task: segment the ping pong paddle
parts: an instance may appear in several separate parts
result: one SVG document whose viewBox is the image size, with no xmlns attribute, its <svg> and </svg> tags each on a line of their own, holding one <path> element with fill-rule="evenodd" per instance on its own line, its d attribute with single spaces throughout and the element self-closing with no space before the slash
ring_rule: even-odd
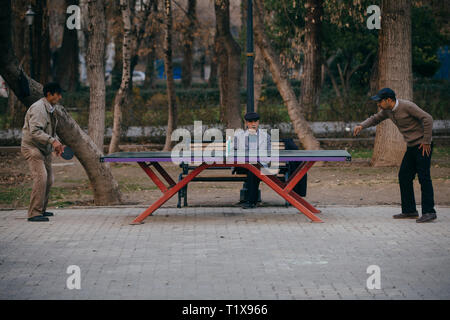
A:
<svg viewBox="0 0 450 320">
<path fill-rule="evenodd" d="M 64 149 L 62 154 L 61 155 L 62 158 L 66 160 L 70 160 L 72 159 L 74 155 L 73 150 L 69 147 L 68 146 L 64 146 Z"/>
</svg>

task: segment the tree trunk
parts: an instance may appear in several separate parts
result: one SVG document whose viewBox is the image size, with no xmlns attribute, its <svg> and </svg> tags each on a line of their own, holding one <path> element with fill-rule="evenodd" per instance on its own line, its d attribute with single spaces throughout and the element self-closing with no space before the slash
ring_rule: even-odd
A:
<svg viewBox="0 0 450 320">
<path fill-rule="evenodd" d="M 115 90 L 119 89 L 122 76 L 122 56 L 123 58 L 122 50 L 123 40 L 123 36 L 120 32 L 120 34 L 116 34 L 114 37 L 114 52 L 115 50 L 114 59 L 114 65 L 111 74 L 111 88 Z"/>
<path fill-rule="evenodd" d="M 297 98 L 290 84 L 286 71 L 279 61 L 279 57 L 273 49 L 265 32 L 264 27 L 263 12 L 264 12 L 262 0 L 254 0 L 254 28 L 256 44 L 259 46 L 272 75 L 274 81 L 287 107 L 289 115 L 293 124 L 293 128 L 304 148 L 310 150 L 316 150 L 320 148 L 320 144 L 313 134 L 313 132 L 303 115 L 302 109 L 298 102 Z"/>
<path fill-rule="evenodd" d="M 340 110 L 344 110 L 345 104 L 345 102 L 340 90 L 340 89 L 335 78 L 333 74 L 329 68 L 329 64 L 327 60 L 323 65 L 326 72 L 329 76 L 332 83 L 333 88 L 336 94 L 337 99 L 339 104 Z"/>
<path fill-rule="evenodd" d="M 46 83 L 49 81 L 51 72 L 50 61 L 51 61 L 50 46 L 49 23 L 49 18 L 46 0 L 34 0 L 34 9 L 36 13 L 33 25 L 33 59 L 34 79 L 42 83 Z"/>
<path fill-rule="evenodd" d="M 27 107 L 18 99 L 14 93 L 14 92 L 10 91 L 9 93 L 8 91 L 8 97 L 9 119 L 9 128 L 22 128 L 24 124 L 24 121 L 25 115 L 27 111 Z"/>
<path fill-rule="evenodd" d="M 263 56 L 261 51 L 258 46 L 256 46 L 255 51 L 254 77 L 254 111 L 257 112 L 260 99 L 262 91 L 262 85 L 264 74 L 265 68 L 265 64 Z"/>
<path fill-rule="evenodd" d="M 370 96 L 374 96 L 376 94 L 378 85 L 378 73 L 379 67 L 378 69 L 379 54 L 377 53 L 373 64 L 371 68 L 371 73 L 369 83 L 369 94 Z"/>
<path fill-rule="evenodd" d="M 79 62 L 79 56 L 77 32 L 77 29 L 70 30 L 64 25 L 63 39 L 61 47 L 55 52 L 56 57 L 55 66 L 55 81 L 59 83 L 65 90 L 74 90 L 78 87 L 79 71 L 78 73 Z M 78 0 L 66 0 L 66 5 L 69 6 L 78 4 Z"/>
<path fill-rule="evenodd" d="M 379 38 L 378 85 L 378 89 L 388 87 L 395 91 L 398 98 L 403 99 L 412 100 L 413 96 L 412 66 L 411 39 L 411 4 L 409 0 L 402 0 L 394 1 L 382 0 L 382 14 L 381 27 Z M 376 127 L 376 135 L 372 163 L 373 166 L 396 166 L 400 164 L 406 147 L 406 145 L 401 134 L 391 120 L 385 120 Z"/>
<path fill-rule="evenodd" d="M 221 100 L 221 108 L 224 112 L 223 118 L 227 128 L 242 128 L 240 95 L 241 71 L 240 56 L 241 50 L 237 42 L 234 40 L 230 31 L 230 17 L 229 8 L 230 4 L 229 0 L 215 0 L 216 32 L 216 53 L 218 58 L 219 70 L 219 84 Z"/>
<path fill-rule="evenodd" d="M 130 37 L 131 37 L 130 48 L 131 46 L 131 53 L 130 74 L 133 75 L 135 68 L 138 64 L 140 55 L 141 55 L 140 51 L 141 45 L 147 34 L 151 33 L 151 25 L 146 23 L 150 15 L 153 7 L 157 7 L 157 2 L 153 5 L 150 3 L 141 2 L 141 8 L 138 10 L 134 4 L 136 2 L 132 0 L 131 5 L 131 21 L 132 21 Z M 129 87 L 130 95 L 133 87 L 133 80 L 131 75 Z"/>
<path fill-rule="evenodd" d="M 217 67 L 218 80 L 219 94 L 220 92 L 219 99 L 219 115 L 220 119 L 219 119 L 221 123 L 226 123 L 226 109 L 228 105 L 227 101 L 228 95 L 227 96 L 228 90 L 227 86 L 228 82 L 228 66 L 227 68 L 228 61 L 225 47 L 223 43 L 223 39 L 216 34 L 215 41 L 215 48 L 214 50 L 216 55 Z"/>
<path fill-rule="evenodd" d="M 183 36 L 183 53 L 182 76 L 182 84 L 184 88 L 189 88 L 192 83 L 192 70 L 193 54 L 194 34 L 195 30 L 196 10 L 196 0 L 188 0 L 187 20 L 186 25 L 184 29 Z"/>
<path fill-rule="evenodd" d="M 89 135 L 97 146 L 103 152 L 105 124 L 105 51 L 106 32 L 105 9 L 105 4 L 104 0 L 88 0 L 88 24 L 87 29 L 88 41 L 86 57 L 87 71 L 87 76 L 90 88 L 90 105 L 88 129 Z"/>
<path fill-rule="evenodd" d="M 176 111 L 176 103 L 175 89 L 173 75 L 172 50 L 172 13 L 171 0 L 164 0 L 165 8 L 165 27 L 164 54 L 164 65 L 166 73 L 167 92 L 168 106 L 168 123 L 165 143 L 163 151 L 170 151 L 172 147 L 173 142 L 171 140 L 171 136 L 176 127 L 177 114 Z"/>
<path fill-rule="evenodd" d="M 120 3 L 122 13 L 123 25 L 122 66 L 122 78 L 120 87 L 115 97 L 114 104 L 114 115 L 112 136 L 109 148 L 109 153 L 119 152 L 119 144 L 121 135 L 122 117 L 122 107 L 127 107 L 129 99 L 129 94 L 131 74 L 131 53 L 132 49 L 131 44 L 131 15 L 129 3 L 129 0 L 121 0 Z"/>
<path fill-rule="evenodd" d="M 29 31 L 27 23 L 26 25 L 25 15 L 24 13 L 26 12 L 29 4 L 29 0 L 15 0 L 11 2 L 11 8 L 12 12 L 11 21 L 11 29 L 13 50 L 24 69 L 28 74 L 30 70 L 29 63 Z"/>
<path fill-rule="evenodd" d="M 156 54 L 158 34 L 160 30 L 160 22 L 158 16 L 159 15 L 158 8 L 158 1 L 154 1 L 151 13 L 147 27 L 144 40 L 147 51 L 147 57 L 145 75 L 144 87 L 148 89 L 149 88 L 154 88 L 155 74 L 155 70 L 154 63 L 156 58 L 157 58 Z"/>
<path fill-rule="evenodd" d="M 86 171 L 93 190 L 94 199 L 95 205 L 107 205 L 118 204 L 122 202 L 122 196 L 117 183 L 111 173 L 109 164 L 105 163 L 100 163 L 99 157 L 103 154 L 92 141 L 82 130 L 74 120 L 70 116 L 63 107 L 58 107 L 55 112 L 58 119 L 57 135 L 64 144 L 72 148 L 76 156 Z M 24 96 L 19 94 L 22 90 L 20 89 L 18 79 L 21 72 L 17 59 L 14 54 L 11 43 L 11 19 L 11 1 L 2 1 L 0 4 L 0 75 L 4 78 L 12 92 L 19 96 L 19 99 L 28 107 L 42 97 L 42 85 L 26 76 L 29 82 L 30 91 L 30 95 Z"/>
<path fill-rule="evenodd" d="M 29 60 L 29 30 L 26 24 L 24 14 L 27 10 L 28 4 L 28 0 L 16 0 L 11 2 L 12 15 L 11 16 L 11 23 L 12 49 L 15 53 L 20 64 L 25 72 L 29 73 L 30 69 Z M 12 91 L 8 96 L 9 122 L 9 128 L 19 128 L 23 127 L 24 119 L 27 109 L 25 105 L 18 99 Z"/>
<path fill-rule="evenodd" d="M 217 84 L 218 62 L 218 58 L 216 50 L 216 42 L 217 34 L 214 39 L 214 44 L 210 52 L 212 52 L 210 59 L 210 72 L 208 80 L 208 87 L 211 88 L 216 86 Z"/>
<path fill-rule="evenodd" d="M 154 43 L 155 41 L 155 35 L 152 31 L 152 33 L 148 38 L 146 41 L 147 45 L 149 48 L 149 53 L 147 54 L 147 58 L 145 74 L 144 87 L 148 89 L 154 87 L 154 71 L 155 73 L 154 62 L 156 57 L 155 50 L 156 52 L 156 47 Z"/>
<path fill-rule="evenodd" d="M 323 11 L 323 0 L 307 0 L 305 6 L 307 12 L 306 14 L 305 47 L 303 69 L 301 84 L 300 103 L 308 118 L 311 119 L 312 114 L 316 111 L 319 103 L 321 80 L 321 68 L 322 64 L 321 53 L 321 30 Z"/>
</svg>

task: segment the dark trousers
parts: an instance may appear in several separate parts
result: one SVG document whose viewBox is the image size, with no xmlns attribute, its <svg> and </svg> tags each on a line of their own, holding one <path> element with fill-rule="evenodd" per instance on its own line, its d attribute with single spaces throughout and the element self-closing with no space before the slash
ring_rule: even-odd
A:
<svg viewBox="0 0 450 320">
<path fill-rule="evenodd" d="M 258 193 L 260 181 L 260 179 L 254 174 L 249 170 L 247 172 L 247 178 L 246 182 L 247 194 L 246 201 L 247 201 L 251 203 L 256 204 L 258 200 Z"/>
<path fill-rule="evenodd" d="M 302 178 L 297 184 L 294 188 L 293 191 L 295 192 L 302 197 L 305 197 L 307 192 L 307 174 L 305 174 Z M 293 174 L 297 168 L 299 166 L 303 163 L 301 162 L 289 162 L 287 163 L 288 167 L 288 178 L 290 178 Z"/>
<path fill-rule="evenodd" d="M 402 161 L 399 173 L 399 180 L 401 195 L 402 213 L 416 213 L 416 204 L 414 194 L 413 181 L 417 173 L 421 188 L 422 202 L 422 214 L 429 213 L 436 213 L 434 206 L 434 194 L 430 172 L 431 158 L 433 147 L 432 143 L 430 155 L 422 155 L 422 149 L 419 149 L 419 145 L 408 147 Z"/>
</svg>

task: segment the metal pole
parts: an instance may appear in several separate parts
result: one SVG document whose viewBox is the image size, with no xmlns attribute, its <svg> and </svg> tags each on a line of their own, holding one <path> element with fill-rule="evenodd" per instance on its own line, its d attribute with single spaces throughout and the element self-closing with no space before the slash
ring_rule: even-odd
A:
<svg viewBox="0 0 450 320">
<path fill-rule="evenodd" d="M 32 25 L 29 25 L 29 38 L 30 56 L 30 77 L 33 78 L 34 78 L 34 70 L 33 53 L 33 49 L 32 32 Z"/>
<path fill-rule="evenodd" d="M 253 36 L 253 27 L 252 0 L 248 0 L 247 3 L 247 63 L 247 112 L 254 112 L 254 75 L 253 71 L 254 67 Z"/>
<path fill-rule="evenodd" d="M 246 112 L 254 112 L 254 75 L 253 71 L 254 67 L 253 37 L 253 19 L 252 0 L 248 0 L 247 3 L 247 42 L 246 46 L 247 64 L 247 108 Z M 241 203 L 248 198 L 247 193 L 248 191 L 246 182 L 245 181 L 243 187 L 241 190 Z"/>
</svg>

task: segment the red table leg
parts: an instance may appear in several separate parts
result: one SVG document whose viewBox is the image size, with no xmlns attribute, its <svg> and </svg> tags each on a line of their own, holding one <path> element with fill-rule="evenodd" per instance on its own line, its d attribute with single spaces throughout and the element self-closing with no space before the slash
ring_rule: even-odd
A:
<svg viewBox="0 0 450 320">
<path fill-rule="evenodd" d="M 265 175 L 260 172 L 260 166 L 251 164 L 237 164 L 236 166 L 248 169 L 271 188 L 314 222 L 324 222 L 313 214 L 321 212 L 292 190 L 295 186 L 312 166 L 315 162 L 306 162 L 306 164 L 296 170 L 287 183 L 281 182 L 277 177 Z M 140 224 L 146 217 L 150 215 L 179 191 L 202 171 L 209 167 L 213 167 L 230 166 L 230 164 L 209 164 L 203 163 L 195 169 L 183 179 L 168 189 L 145 162 L 139 162 L 140 166 L 155 183 L 163 193 L 161 197 L 135 219 L 131 224 Z M 175 183 L 161 165 L 156 166 L 152 163 L 158 171 L 165 179 L 170 184 Z"/>
<path fill-rule="evenodd" d="M 163 195 L 147 209 L 138 216 L 131 224 L 140 224 L 146 217 L 150 215 L 162 205 L 166 202 L 182 188 L 208 166 L 206 163 L 203 163 L 184 178 L 173 186 L 172 188 L 168 189 L 166 187 L 166 191 L 163 191 Z M 147 167 L 141 165 L 145 172 L 151 177 L 154 182 L 158 181 L 162 183 L 158 177 L 155 181 L 153 176 L 145 169 L 148 169 L 156 176 L 151 169 Z M 164 169 L 161 167 L 162 171 Z"/>
<path fill-rule="evenodd" d="M 286 183 L 284 190 L 294 197 L 311 211 L 311 212 L 316 213 L 320 213 L 321 211 L 316 208 L 309 203 L 299 195 L 295 192 L 294 193 L 293 189 L 304 176 L 310 168 L 314 165 L 315 161 L 306 161 L 308 162 L 303 162 L 303 164 L 296 169 L 290 178 Z"/>
<path fill-rule="evenodd" d="M 309 169 L 313 166 L 315 162 L 311 161 L 306 161 L 308 162 L 305 162 L 295 170 L 291 177 L 288 179 L 286 187 L 285 186 L 284 191 L 289 192 L 294 188 L 303 177 Z"/>
<path fill-rule="evenodd" d="M 151 166 L 152 164 L 155 168 L 161 175 L 166 181 L 169 185 L 171 187 L 175 186 L 176 184 L 175 182 L 170 176 L 158 162 L 151 162 Z"/>
<path fill-rule="evenodd" d="M 294 198 L 301 203 L 313 213 L 317 214 L 322 212 L 309 203 L 294 191 L 292 191 L 288 193 Z"/>
<path fill-rule="evenodd" d="M 141 167 L 151 179 L 155 184 L 163 193 L 168 191 L 167 187 L 164 184 L 159 178 L 153 171 L 147 163 L 143 162 L 138 162 L 138 163 Z"/>
<path fill-rule="evenodd" d="M 279 179 L 275 177 L 270 177 L 261 173 L 259 169 L 255 166 L 251 164 L 244 164 L 239 166 L 244 167 L 251 171 L 260 179 L 276 192 L 309 218 L 314 222 L 324 222 L 313 214 L 321 212 L 315 208 L 292 190 L 296 183 L 298 183 L 300 180 L 312 166 L 315 162 L 307 162 L 301 169 L 297 170 L 288 182 L 286 186 L 283 189 L 283 185 Z"/>
</svg>

